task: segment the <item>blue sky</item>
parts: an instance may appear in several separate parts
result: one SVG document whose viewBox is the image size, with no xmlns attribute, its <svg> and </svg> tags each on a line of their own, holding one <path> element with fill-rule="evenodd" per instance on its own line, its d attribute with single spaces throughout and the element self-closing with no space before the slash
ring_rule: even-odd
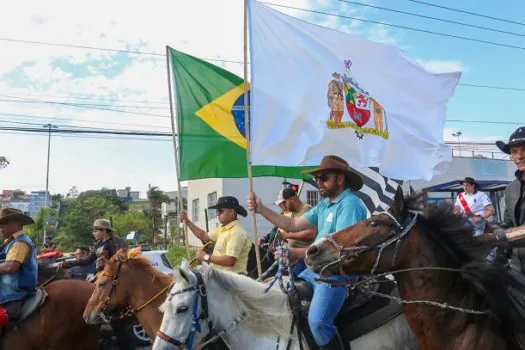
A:
<svg viewBox="0 0 525 350">
<path fill-rule="evenodd" d="M 0 41 L 0 48 L 4 54 L 0 59 L 0 124 L 8 126 L 39 126 L 50 122 L 64 127 L 68 125 L 103 128 L 170 132 L 170 127 L 164 57 L 158 56 Z M 132 3 L 116 0 L 110 3 L 96 0 L 84 5 L 66 4 L 60 1 L 41 2 L 27 0 L 19 2 L 0 14 L 0 30 L 5 38 L 159 53 L 163 54 L 165 44 L 203 58 L 242 60 L 242 0 L 186 0 L 176 1 L 158 0 L 145 3 Z M 143 192 L 149 183 L 167 190 L 176 188 L 172 145 L 169 139 L 154 141 L 141 139 L 81 138 L 56 136 L 52 140 L 50 187 L 52 192 L 66 192 L 71 186 L 78 186 L 80 190 L 103 187 L 123 187 L 129 185 Z M 506 48 L 345 19 L 278 8 L 293 15 L 318 24 L 398 46 L 410 57 L 429 69 L 441 72 L 463 70 L 460 83 L 469 84 L 525 88 L 524 50 Z M 525 36 L 513 36 L 359 6 L 335 0 L 273 0 L 274 3 L 340 14 L 371 20 L 525 47 Z M 9 157 L 13 164 L 0 172 L 0 188 L 43 189 L 45 184 L 46 135 L 0 133 L 0 153 Z M 448 119 L 517 122 L 525 123 L 523 95 L 525 91 L 509 91 L 458 86 L 455 95 L 449 104 Z M 518 33 L 525 35 L 525 26 L 495 21 L 422 5 L 405 0 L 354 0 L 364 3 Z M 525 3 L 520 0 L 508 0 L 505 5 L 483 0 L 427 0 L 442 5 L 525 23 Z M 444 135 L 446 140 L 453 140 L 451 133 L 459 130 L 463 132 L 462 141 L 493 141 L 506 138 L 518 125 L 447 122 Z M 127 111 L 123 113 L 46 103 L 36 101 L 79 103 Z M 213 62 L 242 75 L 242 64 Z M 13 102 L 22 99 L 26 102 Z"/>
</svg>

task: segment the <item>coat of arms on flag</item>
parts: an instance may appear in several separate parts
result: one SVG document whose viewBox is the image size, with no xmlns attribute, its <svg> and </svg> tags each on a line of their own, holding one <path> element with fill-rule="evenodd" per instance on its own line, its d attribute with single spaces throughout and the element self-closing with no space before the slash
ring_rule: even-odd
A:
<svg viewBox="0 0 525 350">
<path fill-rule="evenodd" d="M 327 127 L 331 129 L 348 128 L 354 129 L 356 134 L 359 139 L 363 139 L 365 134 L 369 134 L 379 136 L 388 139 L 389 135 L 386 119 L 386 112 L 382 105 L 365 90 L 358 83 L 352 76 L 352 60 L 345 60 L 344 64 L 346 71 L 342 74 L 335 72 L 332 75 L 332 79 L 328 85 L 328 91 L 327 96 L 330 109 L 329 119 L 327 121 Z M 343 120 L 345 113 L 345 106 L 351 120 Z"/>
</svg>

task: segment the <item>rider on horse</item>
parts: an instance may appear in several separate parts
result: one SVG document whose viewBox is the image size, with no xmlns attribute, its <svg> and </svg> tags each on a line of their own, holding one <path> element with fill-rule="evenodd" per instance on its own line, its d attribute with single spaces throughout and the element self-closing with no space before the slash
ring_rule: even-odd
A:
<svg viewBox="0 0 525 350">
<path fill-rule="evenodd" d="M 297 232 L 311 228 L 317 229 L 316 241 L 330 234 L 348 227 L 366 218 L 367 213 L 362 201 L 351 191 L 357 191 L 363 186 L 363 181 L 359 174 L 352 170 L 345 160 L 336 156 L 325 156 L 319 168 L 308 172 L 316 178 L 321 196 L 325 198 L 315 207 L 301 217 L 293 218 L 280 215 L 265 207 L 259 198 L 253 194 L 247 198 L 249 209 L 261 214 L 276 226 L 290 232 Z M 348 290 L 344 287 L 332 287 L 323 282 L 315 281 L 320 276 L 313 272 L 310 268 L 306 268 L 299 276 L 312 286 L 313 294 L 308 319 L 312 334 L 320 349 L 343 349 L 343 343 L 334 324 L 335 319 L 344 304 Z M 293 248 L 289 250 L 292 260 L 305 257 L 306 248 Z M 348 278 L 338 275 L 331 275 L 330 279 L 340 282 L 348 282 Z"/>
<path fill-rule="evenodd" d="M 22 230 L 24 225 L 34 224 L 33 219 L 17 209 L 11 208 L 4 208 L 0 210 L 0 232 L 4 239 L 3 243 L 0 246 L 0 304 L 5 306 L 10 323 L 16 320 L 19 315 L 23 299 L 30 295 L 34 290 L 38 284 L 36 249 L 31 239 Z"/>
</svg>

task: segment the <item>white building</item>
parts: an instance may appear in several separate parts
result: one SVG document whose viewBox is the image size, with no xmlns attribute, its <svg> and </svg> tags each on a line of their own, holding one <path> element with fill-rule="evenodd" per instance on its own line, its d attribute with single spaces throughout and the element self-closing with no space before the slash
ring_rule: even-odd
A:
<svg viewBox="0 0 525 350">
<path fill-rule="evenodd" d="M 490 183 L 498 183 L 513 180 L 516 167 L 512 161 L 501 159 L 485 159 L 477 157 L 454 157 L 447 171 L 443 174 L 434 178 L 430 181 L 405 181 L 403 187 L 407 192 L 410 185 L 416 190 L 427 189 L 437 185 L 455 182 L 456 187 L 461 190 L 460 181 L 467 176 L 473 177 L 478 181 Z M 218 197 L 225 196 L 234 196 L 240 201 L 241 205 L 246 206 L 246 200 L 249 192 L 248 179 L 205 179 L 188 181 L 187 193 L 188 203 L 188 214 L 191 220 L 201 228 L 206 229 L 206 214 L 205 209 L 216 202 Z M 267 206 L 278 212 L 280 209 L 273 204 L 279 191 L 282 187 L 283 178 L 254 178 L 254 190 Z M 309 184 L 304 184 L 300 197 L 305 202 L 315 206 L 318 199 L 318 191 Z M 259 238 L 266 234 L 272 229 L 272 225 L 259 215 L 257 215 L 257 229 Z M 427 198 L 445 198 L 451 201 L 456 195 L 455 190 L 447 192 L 431 192 L 427 194 Z M 503 199 L 503 192 L 497 192 L 492 197 L 499 203 L 494 203 L 501 214 L 504 210 Z M 208 211 L 208 230 L 219 226 L 214 211 Z M 250 213 L 247 218 L 240 218 L 245 228 L 252 238 L 252 227 Z M 193 245 L 200 245 L 200 241 L 189 232 L 189 242 Z M 302 180 L 288 179 L 293 184 L 301 185 Z M 502 189 L 506 186 L 502 184 L 497 188 Z"/>
<path fill-rule="evenodd" d="M 10 202 L 9 206 L 16 209 L 20 210 L 27 215 L 29 215 L 30 203 L 30 201 L 28 200 L 18 200 L 14 199 Z"/>
<path fill-rule="evenodd" d="M 216 203 L 217 199 L 224 196 L 233 196 L 237 198 L 242 206 L 246 208 L 246 202 L 249 191 L 248 179 L 244 178 L 242 179 L 208 179 L 188 181 L 188 214 L 190 219 L 201 228 L 206 229 L 206 213 L 208 218 L 208 230 L 216 228 L 219 224 L 214 210 L 204 210 Z M 254 178 L 254 189 L 257 194 L 265 204 L 276 211 L 280 211 L 278 207 L 274 205 L 279 191 L 284 187 L 282 183 L 285 179 L 273 177 L 263 177 L 259 178 Z M 315 188 L 308 184 L 304 184 L 300 197 L 305 203 L 316 204 L 318 199 L 318 192 Z M 259 215 L 257 215 L 257 236 L 259 238 L 267 234 L 274 226 Z M 250 212 L 246 218 L 239 217 L 241 222 L 251 238 L 253 238 Z M 191 245 L 200 245 L 200 242 L 190 231 L 189 236 L 189 241 Z M 287 179 L 289 183 L 300 185 L 303 181 L 294 179 Z"/>
</svg>

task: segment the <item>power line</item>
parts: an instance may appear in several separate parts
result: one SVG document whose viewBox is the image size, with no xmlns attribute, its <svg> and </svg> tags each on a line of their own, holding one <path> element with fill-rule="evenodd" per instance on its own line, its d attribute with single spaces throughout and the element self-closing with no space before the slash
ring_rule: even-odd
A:
<svg viewBox="0 0 525 350">
<path fill-rule="evenodd" d="M 525 47 L 521 46 L 506 44 L 485 40 L 478 39 L 456 35 L 446 33 L 438 32 L 410 27 L 401 25 L 392 24 L 384 22 L 377 21 L 364 19 L 350 16 L 335 14 L 322 11 L 302 8 L 290 6 L 271 3 L 266 2 L 262 2 L 262 3 L 278 7 L 308 12 L 330 16 L 342 18 L 355 20 L 368 23 L 379 24 L 386 26 L 409 30 L 429 34 L 441 36 L 475 42 L 487 44 L 502 47 L 517 49 L 521 50 L 525 50 Z"/>
<path fill-rule="evenodd" d="M 4 113 L 0 112 L 0 116 L 8 116 L 26 118 L 34 119 L 53 120 L 63 121 L 76 122 L 74 121 L 82 122 L 86 122 L 99 124 L 118 125 L 126 126 L 147 127 L 154 127 L 161 128 L 170 129 L 172 127 L 141 124 L 120 123 L 114 122 L 110 122 L 90 120 L 85 119 L 71 118 L 64 118 L 52 117 L 38 116 L 22 114 L 10 113 Z"/>
<path fill-rule="evenodd" d="M 487 15 L 472 12 L 440 5 L 418 0 L 407 0 L 407 1 L 433 7 L 449 10 L 450 11 L 463 13 L 483 18 L 493 19 L 493 20 L 525 26 L 525 23 L 515 21 L 507 19 L 495 17 Z"/>
<path fill-rule="evenodd" d="M 8 95 L 0 95 L 1 96 L 11 98 L 15 98 L 28 101 L 36 101 L 47 104 L 59 105 L 70 106 L 68 107 L 86 108 L 100 110 L 109 111 L 128 114 L 139 115 L 154 117 L 170 118 L 169 116 L 149 113 L 140 112 L 136 112 L 121 110 L 102 107 L 88 107 L 74 103 L 49 101 L 33 99 L 29 98 L 15 97 Z"/>
<path fill-rule="evenodd" d="M 123 102 L 132 103 L 155 104 L 162 104 L 167 105 L 170 103 L 167 101 L 157 101 L 139 100 L 141 101 L 134 100 L 114 99 L 97 96 L 92 97 L 82 96 L 84 95 L 70 94 L 64 95 L 48 94 L 20 93 L 13 93 L 7 92 L 2 95 L 11 95 L 18 96 L 16 95 L 27 96 L 35 96 L 42 97 L 61 98 L 65 98 L 87 100 L 96 100 L 112 102 Z"/>
<path fill-rule="evenodd" d="M 409 12 L 390 8 L 379 6 L 371 5 L 363 3 L 346 0 L 337 0 L 337 1 L 350 4 L 372 8 L 397 13 L 438 21 L 453 24 L 474 28 L 484 30 L 496 32 L 516 36 L 525 37 L 525 34 L 513 32 L 506 31 L 488 27 L 471 24 L 464 23 L 444 18 L 429 16 L 417 13 Z"/>
<path fill-rule="evenodd" d="M 140 51 L 132 50 L 119 49 L 105 48 L 92 46 L 69 44 L 62 44 L 46 42 L 33 40 L 17 39 L 10 38 L 0 37 L 0 41 L 9 42 L 40 45 L 58 47 L 63 47 L 81 49 L 95 50 L 102 51 L 111 52 L 132 54 L 137 55 L 147 55 L 152 56 L 163 57 L 163 61 L 165 58 L 165 53 L 149 52 Z M 239 63 L 235 61 L 230 61 L 221 59 L 207 58 L 203 58 L 201 59 L 212 61 L 216 61 L 234 63 Z"/>
<path fill-rule="evenodd" d="M 100 128 L 83 126 L 67 125 L 62 125 L 58 124 L 57 127 L 64 128 L 76 128 L 70 130 L 85 130 L 106 131 L 129 132 L 144 132 L 141 130 L 118 129 Z M 43 125 L 40 123 L 23 122 L 19 121 L 4 120 L 0 119 L 0 122 L 25 125 L 39 126 L 39 127 Z"/>
<path fill-rule="evenodd" d="M 490 124 L 513 125 L 523 125 L 524 123 L 525 122 L 520 122 L 500 121 L 492 121 L 472 120 L 467 120 L 451 119 L 447 119 L 446 122 L 451 122 L 470 123 Z"/>
<path fill-rule="evenodd" d="M 86 139 L 109 140 L 117 140 L 146 141 L 154 141 L 167 142 L 171 142 L 171 139 L 151 138 L 129 137 L 131 136 L 103 136 L 81 135 L 56 134 L 58 135 L 53 135 L 53 137 L 73 138 L 78 139 Z M 6 131 L 0 130 L 0 133 L 7 134 L 23 135 L 27 135 L 27 132 L 19 131 Z M 47 137 L 47 134 L 35 134 L 31 136 L 38 136 Z"/>
<path fill-rule="evenodd" d="M 57 134 L 93 134 L 116 135 L 139 136 L 169 137 L 172 137 L 172 133 L 150 132 L 144 132 L 132 131 L 134 132 L 113 130 L 112 131 L 98 130 L 90 130 L 68 129 L 63 128 L 61 129 L 53 129 L 50 133 Z M 0 130 L 9 131 L 15 131 L 37 133 L 49 133 L 49 130 L 41 128 L 15 127 L 0 127 Z"/>
<path fill-rule="evenodd" d="M 162 106 L 147 106 L 125 105 L 102 104 L 82 103 L 74 103 L 77 107 L 106 107 L 125 108 L 148 109 L 162 109 L 166 110 L 169 106 L 160 107 Z M 41 100 L 24 100 L 4 99 L 0 99 L 0 102 L 9 103 L 35 104 L 42 103 L 72 103 L 72 102 L 59 101 Z M 15 98 L 20 98 L 18 97 L 12 97 Z"/>
</svg>

